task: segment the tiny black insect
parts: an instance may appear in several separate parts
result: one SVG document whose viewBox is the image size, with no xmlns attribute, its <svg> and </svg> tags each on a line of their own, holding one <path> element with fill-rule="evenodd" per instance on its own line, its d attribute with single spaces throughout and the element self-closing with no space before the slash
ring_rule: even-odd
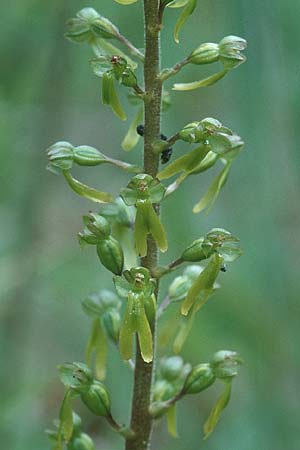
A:
<svg viewBox="0 0 300 450">
<path fill-rule="evenodd" d="M 223 272 L 226 272 L 227 270 L 226 266 L 225 265 L 221 265 L 223 266 L 219 269 Z"/>
<path fill-rule="evenodd" d="M 161 153 L 161 163 L 163 164 L 167 163 L 170 159 L 172 154 L 173 149 L 171 147 L 166 149 Z M 139 134 L 140 136 L 144 136 L 144 125 L 140 124 L 141 125 L 138 125 L 136 129 L 138 135 Z M 166 141 L 169 139 L 163 134 L 161 134 L 160 137 L 161 140 Z"/>
</svg>

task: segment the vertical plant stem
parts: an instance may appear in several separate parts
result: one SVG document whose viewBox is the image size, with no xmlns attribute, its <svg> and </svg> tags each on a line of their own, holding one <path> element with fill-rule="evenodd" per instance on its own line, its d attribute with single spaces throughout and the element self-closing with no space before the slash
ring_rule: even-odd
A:
<svg viewBox="0 0 300 450">
<path fill-rule="evenodd" d="M 152 143 L 160 134 L 161 98 L 161 83 L 158 76 L 160 70 L 159 13 L 159 0 L 144 0 L 145 44 L 144 76 L 146 97 L 144 115 L 145 119 L 144 144 L 144 172 L 156 178 L 159 167 L 159 155 L 155 155 L 152 150 Z M 126 450 L 148 450 L 150 447 L 150 440 L 152 428 L 152 419 L 148 411 L 151 398 L 151 391 L 154 368 L 154 361 L 150 363 L 145 363 L 142 359 L 138 342 L 136 343 L 136 355 L 133 396 L 132 403 L 131 428 L 135 433 L 135 438 L 126 441 Z M 149 237 L 147 254 L 142 260 L 142 265 L 150 270 L 157 266 L 158 260 L 158 252 L 157 247 L 153 239 Z M 155 350 L 155 323 L 150 325 L 152 325 L 153 342 Z M 159 215 L 159 205 L 156 205 L 156 211 Z M 158 287 L 156 294 L 158 296 Z"/>
</svg>

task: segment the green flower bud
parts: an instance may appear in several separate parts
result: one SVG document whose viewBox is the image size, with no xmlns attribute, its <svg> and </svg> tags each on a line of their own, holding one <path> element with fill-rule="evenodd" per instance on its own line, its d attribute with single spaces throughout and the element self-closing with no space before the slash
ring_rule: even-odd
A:
<svg viewBox="0 0 300 450">
<path fill-rule="evenodd" d="M 170 399 L 174 394 L 174 387 L 167 380 L 163 379 L 158 379 L 155 383 L 153 387 L 153 399 L 156 400 L 162 400 L 162 401 Z"/>
<path fill-rule="evenodd" d="M 63 141 L 59 141 L 54 144 L 47 149 L 47 155 L 49 159 L 50 163 L 49 168 L 55 168 L 63 170 L 68 170 L 72 167 L 74 158 L 74 147 L 68 142 Z"/>
<path fill-rule="evenodd" d="M 101 317 L 108 311 L 112 309 L 116 309 L 116 310 L 120 309 L 121 304 L 120 300 L 117 295 L 113 292 L 106 289 L 103 289 L 96 293 L 89 295 L 86 299 L 82 301 L 82 305 L 84 312 L 88 315 L 93 318 L 97 318 Z"/>
<path fill-rule="evenodd" d="M 186 248 L 181 257 L 184 261 L 188 261 L 195 262 L 204 260 L 211 256 L 213 252 L 213 245 L 202 237 L 196 240 Z"/>
<path fill-rule="evenodd" d="M 111 233 L 111 227 L 107 219 L 100 215 L 92 213 L 89 213 L 87 217 L 86 215 L 84 218 L 86 225 L 87 229 L 99 240 L 104 240 L 109 238 Z"/>
<path fill-rule="evenodd" d="M 179 356 L 174 356 L 172 357 L 166 358 L 162 360 L 159 367 L 161 376 L 163 378 L 170 382 L 171 382 L 177 379 L 181 376 L 184 365 L 183 359 Z"/>
<path fill-rule="evenodd" d="M 124 256 L 122 248 L 120 244 L 117 240 L 110 236 L 109 238 L 99 241 L 97 245 L 97 253 L 100 260 L 103 265 L 110 271 L 119 276 L 122 273 L 124 264 Z"/>
<path fill-rule="evenodd" d="M 107 162 L 107 158 L 100 152 L 96 149 L 90 146 L 86 145 L 82 145 L 74 148 L 74 162 L 81 166 L 94 166 Z"/>
<path fill-rule="evenodd" d="M 206 389 L 211 386 L 214 382 L 216 378 L 215 374 L 213 370 L 209 364 L 203 363 L 193 367 L 193 368 L 187 377 L 184 384 L 183 390 L 184 394 L 195 394 L 200 392 Z"/>
<path fill-rule="evenodd" d="M 134 221 L 134 208 L 126 205 L 121 197 L 118 197 L 115 202 L 110 204 L 104 205 L 101 209 L 101 215 L 108 219 L 106 220 L 112 221 L 123 227 L 130 228 Z"/>
<path fill-rule="evenodd" d="M 103 17 L 92 8 L 84 8 L 77 13 L 76 18 L 71 19 L 67 21 L 68 31 L 64 34 L 67 38 L 74 42 L 89 42 L 94 36 L 99 37 L 105 39 L 109 39 L 114 38 L 119 36 L 119 32 L 116 26 L 110 22 L 107 18 Z"/>
<path fill-rule="evenodd" d="M 220 59 L 225 69 L 232 69 L 237 67 L 241 64 L 246 61 L 246 57 L 240 52 L 247 47 L 247 42 L 242 38 L 234 36 L 227 36 L 221 40 L 219 44 L 220 52 Z"/>
<path fill-rule="evenodd" d="M 80 392 L 80 396 L 83 402 L 88 408 L 90 411 L 99 416 L 105 416 L 109 415 L 110 409 L 110 399 L 109 394 L 104 384 L 99 381 L 94 381 Z"/>
<path fill-rule="evenodd" d="M 219 57 L 219 45 L 214 43 L 204 43 L 194 50 L 188 59 L 190 63 L 198 65 L 207 64 L 212 63 L 218 61 Z"/>
<path fill-rule="evenodd" d="M 80 433 L 79 436 L 78 436 L 71 440 L 69 444 L 67 446 L 67 450 L 95 450 L 95 446 L 93 440 L 88 435 L 84 433 Z"/>
<path fill-rule="evenodd" d="M 214 372 L 216 377 L 222 379 L 227 379 L 235 377 L 238 373 L 238 365 L 240 365 L 242 361 L 238 353 L 233 351 L 223 350 L 224 351 L 219 351 L 214 354 L 210 364 L 211 367 Z"/>
</svg>

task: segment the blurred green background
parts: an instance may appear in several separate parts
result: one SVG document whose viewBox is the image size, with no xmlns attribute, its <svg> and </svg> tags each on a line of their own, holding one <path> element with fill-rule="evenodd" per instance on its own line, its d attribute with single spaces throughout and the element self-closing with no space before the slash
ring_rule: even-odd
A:
<svg viewBox="0 0 300 450">
<path fill-rule="evenodd" d="M 179 441 L 167 437 L 165 422 L 157 423 L 153 449 L 192 450 L 200 448 L 208 450 L 296 450 L 300 448 L 299 425 L 299 253 L 300 249 L 299 180 L 299 28 L 300 4 L 298 0 L 249 1 L 243 0 L 199 0 L 198 8 L 183 32 L 180 46 L 173 43 L 172 30 L 179 11 L 168 9 L 162 34 L 163 66 L 172 65 L 200 43 L 218 40 L 231 33 L 248 39 L 247 62 L 213 87 L 188 93 L 172 92 L 173 108 L 163 116 L 163 132 L 170 135 L 187 123 L 208 116 L 216 117 L 240 134 L 247 143 L 245 150 L 235 163 L 229 180 L 210 215 L 194 215 L 191 210 L 209 183 L 213 173 L 189 180 L 165 203 L 163 212 L 171 248 L 167 259 L 174 257 L 193 239 L 215 226 L 227 228 L 240 237 L 245 254 L 222 278 L 222 288 L 202 311 L 184 349 L 184 358 L 194 363 L 207 360 L 214 351 L 225 348 L 238 350 L 246 361 L 235 384 L 231 403 L 209 441 L 201 442 L 201 427 L 217 395 L 216 389 L 183 401 L 179 407 Z M 43 431 L 57 415 L 63 391 L 57 376 L 56 365 L 63 362 L 83 359 L 89 324 L 80 307 L 80 299 L 102 287 L 112 288 L 109 274 L 100 266 L 93 250 L 80 251 L 75 234 L 82 229 L 81 215 L 94 205 L 73 195 L 66 186 L 63 179 L 46 171 L 45 149 L 56 140 L 68 140 L 76 145 L 89 144 L 112 156 L 139 162 L 141 158 L 141 145 L 128 155 L 121 150 L 120 143 L 128 127 L 100 103 L 100 82 L 89 69 L 90 48 L 72 44 L 63 39 L 65 21 L 84 6 L 92 6 L 111 19 L 138 47 L 142 47 L 143 27 L 140 4 L 124 8 L 110 0 L 87 1 L 81 0 L 52 1 L 24 0 L 2 3 L 1 8 L 0 51 L 1 57 L 0 113 L 1 121 L 0 140 L 1 188 L 0 223 L 1 409 L 0 431 L 2 448 L 13 450 L 49 449 L 50 445 Z M 114 415 L 125 422 L 128 416 L 132 377 L 112 347 L 109 368 L 108 385 L 112 393 Z M 120 450 L 123 442 L 109 430 L 103 420 L 94 419 L 86 410 L 79 408 L 88 431 L 95 439 L 98 450 Z M 80 169 L 80 178 L 115 193 L 129 178 L 112 168 Z M 199 79 L 206 69 L 191 67 L 183 70 L 177 81 Z M 134 113 L 127 107 L 129 118 Z M 175 154 L 181 154 L 177 144 Z"/>
</svg>

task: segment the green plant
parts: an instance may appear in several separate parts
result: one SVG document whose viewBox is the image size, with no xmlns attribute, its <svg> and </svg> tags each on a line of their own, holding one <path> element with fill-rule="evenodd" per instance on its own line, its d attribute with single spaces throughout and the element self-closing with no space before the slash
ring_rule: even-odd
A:
<svg viewBox="0 0 300 450">
<path fill-rule="evenodd" d="M 200 66 L 219 62 L 222 68 L 209 77 L 189 83 L 174 83 L 173 90 L 183 91 L 209 86 L 218 81 L 244 61 L 245 40 L 235 36 L 227 36 L 218 43 L 202 43 L 182 61 L 170 68 L 161 70 L 159 42 L 165 8 L 182 8 L 174 30 L 174 38 L 178 43 L 179 32 L 196 7 L 196 0 L 144 0 L 145 35 L 145 55 L 121 34 L 118 28 L 91 8 L 84 8 L 69 22 L 66 37 L 72 41 L 87 43 L 95 53 L 90 65 L 96 76 L 102 78 L 102 99 L 122 121 L 127 117 L 118 98 L 116 84 L 127 90 L 130 102 L 139 109 L 122 143 L 124 150 L 132 150 L 142 135 L 144 139 L 144 168 L 110 158 L 94 148 L 86 145 L 76 147 L 67 142 L 57 142 L 48 149 L 49 169 L 63 174 L 69 186 L 78 194 L 102 205 L 98 211 L 84 216 L 84 230 L 78 234 L 80 245 L 95 245 L 101 264 L 114 275 L 115 292 L 104 290 L 89 296 L 82 303 L 83 309 L 92 318 L 91 333 L 86 349 L 86 363 L 65 364 L 59 367 L 60 378 L 66 389 L 55 431 L 49 431 L 55 450 L 62 449 L 65 444 L 68 449 L 93 449 L 94 445 L 90 438 L 82 432 L 78 417 L 72 410 L 72 400 L 77 396 L 96 415 L 104 417 L 116 432 L 124 437 L 126 450 L 141 450 L 150 448 L 150 438 L 153 421 L 166 415 L 170 434 L 176 436 L 176 405 L 183 396 L 199 394 L 218 380 L 223 384 L 224 388 L 204 426 L 204 436 L 208 438 L 230 398 L 231 388 L 240 359 L 235 351 L 219 351 L 207 362 L 193 366 L 184 363 L 180 356 L 164 356 L 154 374 L 157 325 L 162 315 L 168 314 L 171 304 L 175 309 L 178 331 L 173 340 L 173 353 L 179 353 L 191 329 L 196 314 L 218 287 L 217 280 L 220 271 L 226 272 L 225 263 L 231 263 L 241 255 L 238 238 L 222 228 L 215 228 L 189 245 L 175 261 L 163 266 L 158 264 L 158 251 L 166 252 L 168 247 L 167 235 L 159 216 L 161 204 L 166 197 L 174 193 L 186 178 L 204 172 L 220 162 L 223 167 L 203 197 L 194 207 L 195 214 L 211 208 L 227 179 L 232 164 L 244 145 L 241 138 L 214 118 L 206 118 L 188 124 L 168 139 L 160 130 L 161 112 L 169 103 L 169 94 L 163 88 L 163 83 L 178 73 L 185 65 L 192 64 Z M 130 426 L 119 425 L 112 415 L 109 392 L 103 383 L 106 371 L 106 350 L 108 339 L 114 343 L 122 358 L 134 370 L 134 386 Z M 110 193 L 99 191 L 80 182 L 70 172 L 73 165 L 88 166 L 111 164 L 134 175 L 116 200 Z M 163 301 L 158 304 L 160 278 L 177 269 L 184 263 L 189 263 L 181 275 L 173 280 Z M 171 159 L 172 149 L 177 140 L 195 146 L 160 170 L 158 162 L 167 163 Z M 138 80 L 136 73 L 137 63 L 144 67 L 144 87 Z M 133 59 L 113 45 L 111 40 L 123 44 Z M 166 187 L 161 182 L 175 176 L 175 180 Z M 115 0 L 119 3 L 128 5 L 138 0 Z M 128 234 L 134 238 L 128 245 Z M 161 330 L 165 340 L 167 330 Z"/>
</svg>

